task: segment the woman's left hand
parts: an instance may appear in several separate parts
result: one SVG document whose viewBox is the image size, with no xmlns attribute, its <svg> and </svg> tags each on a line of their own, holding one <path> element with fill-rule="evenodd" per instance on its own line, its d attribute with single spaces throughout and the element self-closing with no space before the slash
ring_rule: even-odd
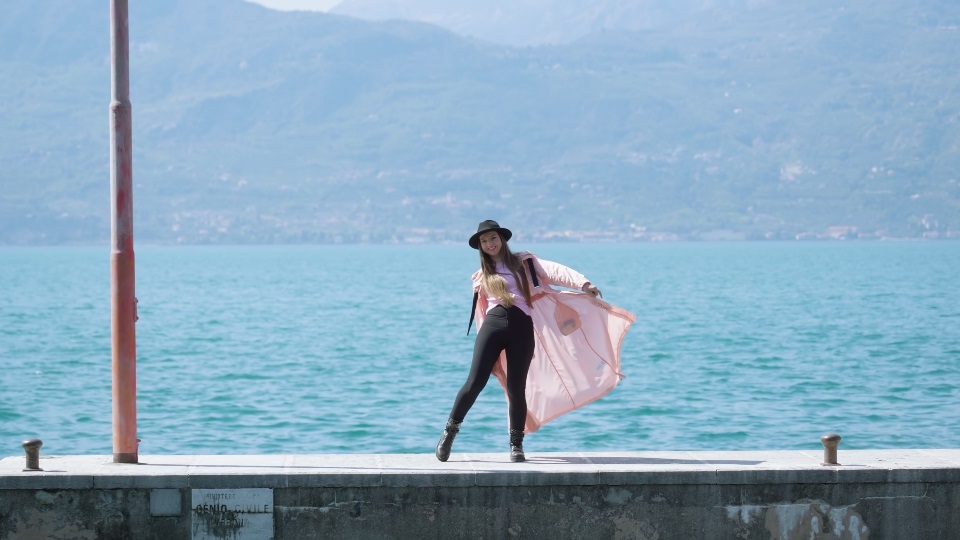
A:
<svg viewBox="0 0 960 540">
<path fill-rule="evenodd" d="M 597 287 L 592 285 L 589 281 L 582 286 L 582 291 L 593 295 L 594 297 L 598 297 L 602 298 L 602 293 Z"/>
</svg>

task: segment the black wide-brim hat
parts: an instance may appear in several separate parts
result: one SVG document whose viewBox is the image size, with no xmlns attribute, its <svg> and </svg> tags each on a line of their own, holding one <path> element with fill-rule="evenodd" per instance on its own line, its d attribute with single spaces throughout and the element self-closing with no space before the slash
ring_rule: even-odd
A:
<svg viewBox="0 0 960 540">
<path fill-rule="evenodd" d="M 508 241 L 512 236 L 512 232 L 508 229 L 499 226 L 498 222 L 491 220 L 486 220 L 481 222 L 478 226 L 477 232 L 471 236 L 468 242 L 473 249 L 479 249 L 479 237 L 483 234 L 492 231 L 496 231 L 504 241 Z"/>
</svg>

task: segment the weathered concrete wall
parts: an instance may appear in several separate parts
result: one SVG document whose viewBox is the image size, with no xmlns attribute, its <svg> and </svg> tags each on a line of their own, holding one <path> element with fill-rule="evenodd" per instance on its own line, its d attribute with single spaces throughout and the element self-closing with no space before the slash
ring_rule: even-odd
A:
<svg viewBox="0 0 960 540">
<path fill-rule="evenodd" d="M 153 464 L 124 466 L 99 464 L 74 467 L 77 474 L 69 474 L 68 457 L 41 473 L 22 473 L 22 460 L 10 458 L 0 461 L 0 539 L 88 538 L 93 539 L 249 538 L 304 539 L 327 538 L 490 538 L 757 539 L 960 539 L 960 450 L 954 459 L 940 450 L 935 460 L 921 453 L 912 469 L 902 453 L 897 464 L 883 458 L 863 459 L 851 468 L 823 467 L 814 461 L 804 467 L 791 460 L 742 455 L 742 459 L 710 459 L 708 452 L 691 459 L 622 454 L 615 458 L 581 454 L 579 460 L 542 455 L 525 464 L 491 463 L 480 456 L 451 465 L 438 463 L 429 456 L 318 456 L 312 463 L 308 457 L 246 456 L 252 464 L 233 463 L 229 456 L 182 457 L 195 463 L 159 463 L 169 456 L 156 456 Z M 268 528 L 251 528 L 252 514 L 207 515 L 199 505 L 198 492 L 231 493 L 259 492 Z M 883 468 L 864 463 L 882 462 Z"/>
<path fill-rule="evenodd" d="M 189 538 L 189 522 L 181 517 L 152 517 L 149 511 L 149 490 L 119 489 L 111 490 L 0 490 L 0 539 L 87 539 L 92 540 L 150 538 L 162 539 Z"/>
<path fill-rule="evenodd" d="M 791 486 L 712 486 L 690 485 L 515 487 L 488 488 L 388 489 L 384 488 L 285 490 L 277 491 L 277 536 L 286 539 L 306 539 L 320 536 L 343 538 L 596 538 L 704 540 L 723 539 L 898 538 L 913 540 L 927 538 L 957 538 L 960 521 L 955 503 L 959 486 L 910 484 L 891 491 L 888 486 L 808 486 L 799 490 Z"/>
<path fill-rule="evenodd" d="M 700 485 L 473 487 L 437 488 L 301 488 L 274 490 L 274 533 L 276 539 L 357 538 L 605 538 L 678 540 L 734 538 L 749 539 L 956 539 L 960 533 L 960 484 L 803 485 L 705 486 Z M 180 516 L 153 516 L 150 510 L 151 489 L 117 489 L 113 490 L 5 490 L 0 493 L 0 537 L 7 539 L 35 539 L 72 538 L 96 540 L 192 538 L 192 519 L 189 490 L 180 490 L 182 503 Z M 224 527 L 221 538 L 233 538 L 232 530 Z"/>
</svg>

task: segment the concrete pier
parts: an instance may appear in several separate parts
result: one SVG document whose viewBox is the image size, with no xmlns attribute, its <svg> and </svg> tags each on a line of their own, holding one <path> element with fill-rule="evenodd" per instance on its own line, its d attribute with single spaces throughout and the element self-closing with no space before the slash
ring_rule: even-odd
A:
<svg viewBox="0 0 960 540">
<path fill-rule="evenodd" d="M 506 451 L 494 454 L 455 454 L 444 464 L 428 454 L 356 455 L 141 455 L 139 464 L 114 463 L 111 456 L 40 456 L 40 471 L 25 471 L 24 455 L 0 459 L 0 539 L 85 538 L 93 539 L 250 538 L 300 539 L 315 538 L 480 538 L 767 539 L 960 539 L 960 449 L 839 451 L 839 465 L 822 466 L 822 451 L 537 453 L 528 451 L 527 463 L 510 463 Z"/>
</svg>

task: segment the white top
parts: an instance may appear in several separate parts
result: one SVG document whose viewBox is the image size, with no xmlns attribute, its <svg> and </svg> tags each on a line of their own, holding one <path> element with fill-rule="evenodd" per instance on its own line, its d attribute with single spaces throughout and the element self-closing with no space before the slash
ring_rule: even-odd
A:
<svg viewBox="0 0 960 540">
<path fill-rule="evenodd" d="M 505 279 L 507 290 L 514 300 L 514 304 L 529 316 L 532 316 L 531 308 L 527 303 L 511 271 L 502 262 L 497 262 L 495 268 L 496 272 Z M 487 314 L 494 307 L 500 304 L 498 299 L 488 293 L 487 296 Z M 525 272 L 521 269 L 518 273 L 519 279 L 525 279 Z"/>
</svg>

